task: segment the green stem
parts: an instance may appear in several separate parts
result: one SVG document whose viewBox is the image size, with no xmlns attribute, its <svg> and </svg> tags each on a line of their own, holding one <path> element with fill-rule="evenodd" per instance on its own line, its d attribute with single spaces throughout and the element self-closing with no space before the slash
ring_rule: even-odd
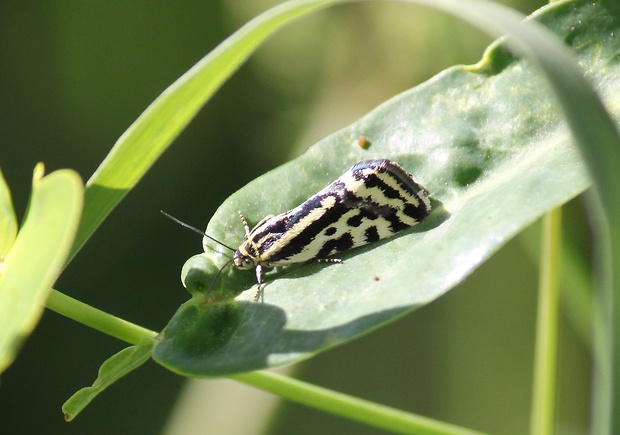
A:
<svg viewBox="0 0 620 435">
<path fill-rule="evenodd" d="M 270 372 L 252 372 L 229 377 L 236 380 L 273 393 L 298 403 L 316 408 L 339 416 L 394 432 L 403 433 L 430 434 L 480 434 L 478 432 L 402 411 L 320 387 Z"/>
<path fill-rule="evenodd" d="M 614 311 L 614 304 L 618 304 L 619 299 L 616 295 L 620 295 L 620 281 L 614 271 L 613 264 L 614 260 L 619 263 L 614 270 L 620 271 L 620 263 L 617 255 L 613 256 L 613 252 L 620 248 L 620 234 L 614 227 L 609 225 L 609 218 L 605 212 L 600 197 L 595 191 L 585 198 L 588 199 L 587 208 L 590 212 L 590 224 L 594 236 L 593 269 L 594 273 L 593 338 L 593 388 L 591 405 L 592 421 L 590 433 L 601 434 L 619 433 L 620 427 L 620 420 L 614 411 L 614 407 L 620 408 L 620 402 L 616 396 L 620 391 L 614 360 L 619 352 L 614 352 L 614 341 L 619 345 L 617 336 L 614 332 L 614 322 L 618 321 Z M 613 238 L 614 228 L 617 234 L 615 244 Z M 618 290 L 614 293 L 613 279 Z"/>
<path fill-rule="evenodd" d="M 543 235 L 541 250 L 541 269 L 539 283 L 539 293 L 537 323 L 533 394 L 530 433 L 534 435 L 552 434 L 555 420 L 558 341 L 558 334 L 560 271 L 562 235 L 562 208 L 556 208 L 544 216 Z"/>
<path fill-rule="evenodd" d="M 92 307 L 84 303 L 70 297 L 56 290 L 52 289 L 46 304 L 47 308 L 59 314 L 74 320 L 92 328 L 131 344 L 139 344 L 144 338 L 153 339 L 158 333 L 149 330 Z"/>
</svg>

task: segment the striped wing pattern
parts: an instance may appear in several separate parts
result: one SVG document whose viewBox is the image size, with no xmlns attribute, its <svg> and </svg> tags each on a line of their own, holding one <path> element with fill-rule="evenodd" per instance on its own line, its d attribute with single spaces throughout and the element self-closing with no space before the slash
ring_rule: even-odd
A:
<svg viewBox="0 0 620 435">
<path fill-rule="evenodd" d="M 431 207 L 427 194 L 413 179 L 411 175 L 397 164 L 386 159 L 359 161 L 335 181 L 294 209 L 276 216 L 266 217 L 251 230 L 238 251 L 238 255 L 250 257 L 256 265 L 279 266 L 325 258 L 348 249 L 365 245 L 391 236 L 400 231 L 416 224 L 429 214 Z"/>
</svg>

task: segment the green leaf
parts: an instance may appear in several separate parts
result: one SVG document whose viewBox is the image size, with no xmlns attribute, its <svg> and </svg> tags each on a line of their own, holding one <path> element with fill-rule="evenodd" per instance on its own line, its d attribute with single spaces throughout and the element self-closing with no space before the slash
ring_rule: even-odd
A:
<svg viewBox="0 0 620 435">
<path fill-rule="evenodd" d="M 21 344 L 34 328 L 39 319 L 51 287 L 61 272 L 74 238 L 81 212 L 83 193 L 83 186 L 78 174 L 70 170 L 60 170 L 43 177 L 43 166 L 39 164 L 35 170 L 33 180 L 33 190 L 24 224 L 6 258 L 3 271 L 0 277 L 0 372 L 4 370 L 13 360 Z"/>
<path fill-rule="evenodd" d="M 14 242 L 17 232 L 17 222 L 14 210 L 10 191 L 3 176 L 1 169 L 0 171 L 0 274 L 2 271 L 2 265 L 6 256 Z"/>
<path fill-rule="evenodd" d="M 124 349 L 112 356 L 102 364 L 98 372 L 98 376 L 92 386 L 83 388 L 79 390 L 74 394 L 63 404 L 62 409 L 66 421 L 71 421 L 99 394 L 116 381 L 142 365 L 149 359 L 154 345 L 154 340 L 145 340 L 141 343 Z"/>
<path fill-rule="evenodd" d="M 423 223 L 386 241 L 342 254 L 344 265 L 309 264 L 278 270 L 267 276 L 263 303 L 249 303 L 256 289 L 244 292 L 236 303 L 207 304 L 199 289 L 209 289 L 217 267 L 203 274 L 204 281 L 200 283 L 201 269 L 192 274 L 191 265 L 184 268 L 184 275 L 193 277 L 190 291 L 196 296 L 181 307 L 165 329 L 153 357 L 164 366 L 180 373 L 199 376 L 217 376 L 292 363 L 366 333 L 436 299 L 452 288 L 523 228 L 549 210 L 571 199 L 591 184 L 577 149 L 572 145 L 569 131 L 543 78 L 530 63 L 516 58 L 503 44 L 493 44 L 479 64 L 452 68 L 385 104 L 351 126 L 319 142 L 299 158 L 255 180 L 229 198 L 214 215 L 206 232 L 230 246 L 238 246 L 244 238 L 236 210 L 242 210 L 251 226 L 267 215 L 281 213 L 299 204 L 341 174 L 356 161 L 371 158 L 389 158 L 401 164 L 431 193 L 434 211 Z M 619 72 L 615 59 L 620 43 L 611 36 L 618 33 L 618 21 L 600 5 L 557 3 L 535 16 L 572 48 L 577 61 L 613 108 L 619 100 L 613 87 Z M 218 286 L 233 295 L 247 289 L 254 280 L 253 274 L 228 268 L 222 274 Z M 230 253 L 206 240 L 205 256 L 221 267 Z M 363 150 L 356 141 L 361 134 L 369 139 L 371 146 Z"/>
</svg>

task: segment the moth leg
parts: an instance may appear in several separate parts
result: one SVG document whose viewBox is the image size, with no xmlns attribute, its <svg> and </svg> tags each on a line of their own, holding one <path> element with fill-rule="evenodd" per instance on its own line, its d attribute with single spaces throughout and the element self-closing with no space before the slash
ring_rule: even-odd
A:
<svg viewBox="0 0 620 435">
<path fill-rule="evenodd" d="M 343 260 L 342 259 L 334 258 L 327 258 L 323 259 L 316 259 L 315 261 L 318 263 L 333 263 L 342 264 L 343 262 Z"/>
<path fill-rule="evenodd" d="M 244 227 L 246 236 L 249 235 L 250 231 L 248 224 L 245 218 L 240 210 L 239 209 L 238 213 L 240 217 Z"/>
<path fill-rule="evenodd" d="M 258 288 L 254 298 L 254 302 L 257 302 L 262 295 L 263 297 L 263 272 L 262 267 L 261 265 L 257 265 L 255 269 L 256 276 L 258 285 Z"/>
</svg>

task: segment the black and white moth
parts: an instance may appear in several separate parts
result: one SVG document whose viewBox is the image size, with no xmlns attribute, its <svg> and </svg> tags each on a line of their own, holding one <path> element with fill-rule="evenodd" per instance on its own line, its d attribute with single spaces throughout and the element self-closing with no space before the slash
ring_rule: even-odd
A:
<svg viewBox="0 0 620 435">
<path fill-rule="evenodd" d="M 241 269 L 255 269 L 258 288 L 255 301 L 261 296 L 263 288 L 263 267 L 275 267 L 314 261 L 341 262 L 341 260 L 328 257 L 346 250 L 366 245 L 392 236 L 398 232 L 417 224 L 429 214 L 431 207 L 428 195 L 412 176 L 397 164 L 387 159 L 359 161 L 336 180 L 295 208 L 278 215 L 265 217 L 250 229 L 243 215 L 239 211 L 245 230 L 245 238 L 236 251 L 198 230 L 195 230 L 235 252 L 231 261 L 235 267 Z"/>
</svg>

